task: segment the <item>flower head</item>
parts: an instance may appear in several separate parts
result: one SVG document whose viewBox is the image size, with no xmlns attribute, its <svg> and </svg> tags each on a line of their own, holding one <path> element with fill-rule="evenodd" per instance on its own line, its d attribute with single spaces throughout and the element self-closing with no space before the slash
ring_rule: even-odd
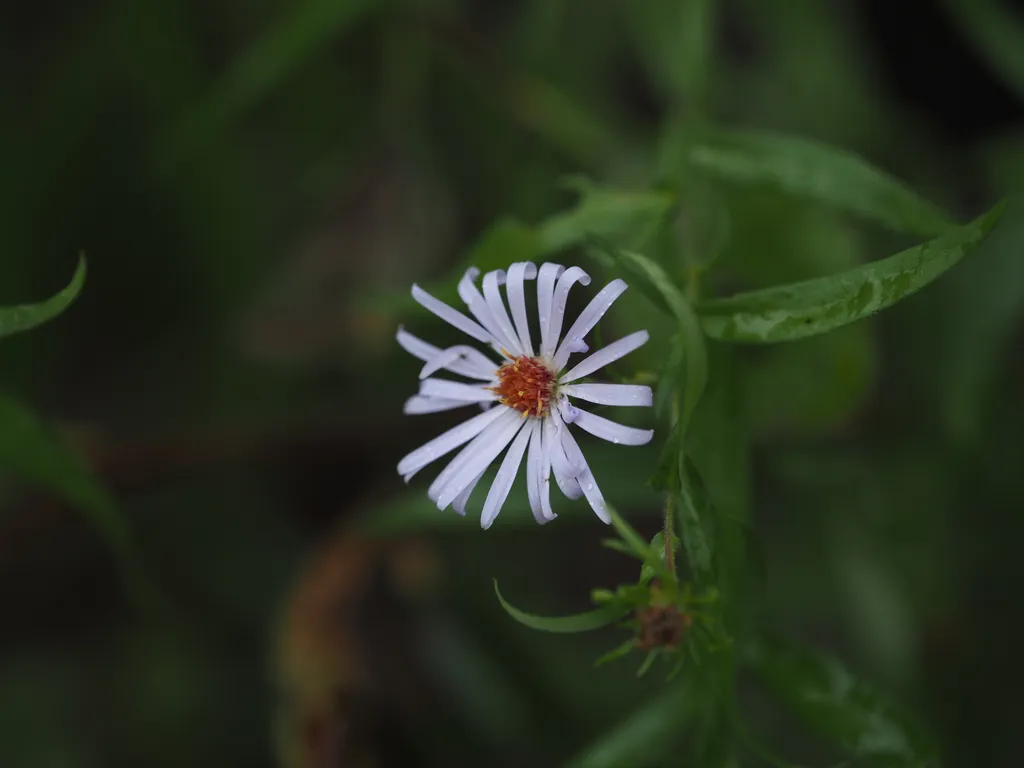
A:
<svg viewBox="0 0 1024 768">
<path fill-rule="evenodd" d="M 476 283 L 480 270 L 468 269 L 457 289 L 473 318 L 451 307 L 414 285 L 411 292 L 416 302 L 487 347 L 500 361 L 466 344 L 439 349 L 399 328 L 398 344 L 422 361 L 420 393 L 407 400 L 404 410 L 409 414 L 437 412 L 477 404 L 485 410 L 406 455 L 397 466 L 406 482 L 426 465 L 462 447 L 429 487 L 428 495 L 442 510 L 452 505 L 459 514 L 465 514 L 467 502 L 489 465 L 508 449 L 485 499 L 480 521 L 483 528 L 489 528 L 506 500 L 525 455 L 528 501 L 538 523 L 554 520 L 549 493 L 552 473 L 562 493 L 573 500 L 585 495 L 597 516 L 608 524 L 610 520 L 601 491 L 568 425 L 573 424 L 597 437 L 622 445 L 643 445 L 651 440 L 653 432 L 619 424 L 573 405 L 572 399 L 613 406 L 651 406 L 653 394 L 648 386 L 599 383 L 575 383 L 641 346 L 649 339 L 646 330 L 633 333 L 593 353 L 563 373 L 572 354 L 589 352 L 585 338 L 628 285 L 618 278 L 598 292 L 563 336 L 562 330 L 568 295 L 575 282 L 587 286 L 591 279 L 581 268 L 545 263 L 539 269 L 524 261 L 483 275 L 481 292 Z M 539 346 L 535 348 L 527 311 L 525 281 L 536 279 Z M 471 380 L 467 382 L 434 377 L 441 370 Z M 508 307 L 499 289 L 504 285 Z"/>
</svg>

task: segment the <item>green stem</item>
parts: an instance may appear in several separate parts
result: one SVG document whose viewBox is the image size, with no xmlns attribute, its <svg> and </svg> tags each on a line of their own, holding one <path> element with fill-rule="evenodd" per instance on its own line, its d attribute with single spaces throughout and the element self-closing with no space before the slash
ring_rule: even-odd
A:
<svg viewBox="0 0 1024 768">
<path fill-rule="evenodd" d="M 667 568 L 675 577 L 676 568 L 675 564 L 674 506 L 673 502 L 675 497 L 673 494 L 669 494 L 666 500 L 665 508 L 663 533 L 664 537 L 664 551 Z"/>
</svg>

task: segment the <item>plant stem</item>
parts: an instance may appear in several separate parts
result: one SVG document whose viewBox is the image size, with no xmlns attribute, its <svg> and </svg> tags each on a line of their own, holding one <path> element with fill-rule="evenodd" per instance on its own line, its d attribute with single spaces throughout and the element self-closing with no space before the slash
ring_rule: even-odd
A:
<svg viewBox="0 0 1024 768">
<path fill-rule="evenodd" d="M 674 553 L 675 549 L 673 545 L 675 539 L 674 530 L 674 495 L 669 494 L 666 500 L 663 529 L 664 541 L 664 551 L 666 564 L 669 571 L 675 576 L 675 557 Z"/>
</svg>

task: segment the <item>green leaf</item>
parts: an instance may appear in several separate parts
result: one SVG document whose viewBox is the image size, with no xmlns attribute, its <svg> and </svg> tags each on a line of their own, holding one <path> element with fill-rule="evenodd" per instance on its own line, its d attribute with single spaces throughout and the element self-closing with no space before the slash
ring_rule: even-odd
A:
<svg viewBox="0 0 1024 768">
<path fill-rule="evenodd" d="M 644 705 L 612 728 L 605 731 L 581 753 L 567 764 L 571 768 L 620 768 L 625 765 L 634 768 L 665 765 L 666 755 L 672 754 L 686 736 L 686 726 L 704 703 L 704 699 L 696 693 L 687 681 L 666 686 L 664 692 Z"/>
<path fill-rule="evenodd" d="M 645 562 L 657 557 L 653 553 L 650 544 L 643 539 L 617 512 L 611 505 L 606 505 L 613 526 L 634 554 Z"/>
<path fill-rule="evenodd" d="M 75 300 L 83 287 L 86 275 L 86 259 L 80 255 L 77 267 L 70 283 L 65 288 L 46 300 L 36 303 L 0 308 L 0 338 L 28 330 L 48 321 L 60 314 Z"/>
<path fill-rule="evenodd" d="M 583 179 L 573 179 L 571 185 L 581 194 L 575 208 L 547 219 L 538 226 L 543 253 L 553 253 L 582 242 L 590 235 L 606 238 L 620 247 L 639 248 L 649 242 L 674 205 L 674 197 L 668 192 L 648 190 L 621 190 L 598 187 Z"/>
<path fill-rule="evenodd" d="M 679 290 L 659 265 L 640 254 L 599 245 L 627 275 L 631 277 L 647 295 L 654 297 L 655 302 L 670 312 L 677 319 L 683 343 L 685 374 L 679 417 L 679 430 L 685 431 L 693 411 L 700 399 L 707 381 L 707 353 L 700 324 L 692 308 Z"/>
<path fill-rule="evenodd" d="M 766 185 L 828 205 L 873 220 L 894 230 L 929 237 L 939 235 L 953 226 L 950 218 L 936 206 L 920 197 L 896 179 L 849 152 L 801 138 L 753 131 L 721 132 L 696 144 L 690 151 L 690 163 L 733 182 Z"/>
<path fill-rule="evenodd" d="M 772 343 L 821 334 L 871 315 L 892 305 L 927 285 L 955 264 L 984 240 L 999 220 L 1006 205 L 1000 203 L 979 218 L 940 237 L 892 256 L 839 274 L 703 302 L 697 308 L 703 329 L 709 336 L 726 341 Z"/>
<path fill-rule="evenodd" d="M 635 641 L 631 638 L 597 659 L 594 666 L 602 666 L 627 655 L 635 646 Z"/>
<path fill-rule="evenodd" d="M 677 510 L 684 545 L 696 585 L 702 590 L 716 583 L 712 565 L 712 550 L 703 522 L 704 518 L 712 513 L 706 502 L 706 497 L 691 488 L 689 482 L 684 482 L 678 495 Z"/>
<path fill-rule="evenodd" d="M 999 76 L 1004 84 L 1015 91 L 1018 97 L 1024 98 L 1024 17 L 1012 10 L 1011 5 L 997 0 L 944 0 L 945 6 L 957 22 L 957 28 L 971 40 L 975 52 L 988 63 L 990 69 Z"/>
<path fill-rule="evenodd" d="M 765 684 L 806 724 L 856 757 L 884 761 L 884 765 L 919 766 L 937 765 L 936 747 L 918 723 L 865 682 L 857 679 L 836 659 L 792 646 L 777 638 L 766 636 L 750 644 L 744 660 Z"/>
<path fill-rule="evenodd" d="M 624 617 L 628 612 L 628 608 L 615 603 L 609 603 L 597 609 L 583 613 L 560 617 L 541 617 L 521 611 L 507 602 L 502 596 L 495 579 L 494 583 L 495 593 L 504 610 L 519 623 L 536 630 L 558 633 L 572 633 L 590 631 L 606 626 Z"/>
<path fill-rule="evenodd" d="M 126 518 L 106 490 L 96 479 L 82 460 L 30 410 L 10 397 L 0 394 L 0 466 L 29 482 L 39 486 L 80 511 L 97 530 L 119 559 L 133 596 L 144 602 L 154 598 L 138 560 Z"/>
</svg>

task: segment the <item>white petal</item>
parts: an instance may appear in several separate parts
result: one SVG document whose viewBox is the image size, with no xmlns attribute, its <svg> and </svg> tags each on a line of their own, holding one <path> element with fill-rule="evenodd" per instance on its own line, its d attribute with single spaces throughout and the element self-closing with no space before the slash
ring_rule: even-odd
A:
<svg viewBox="0 0 1024 768">
<path fill-rule="evenodd" d="M 421 382 L 419 394 L 426 396 L 458 400 L 469 402 L 486 402 L 499 399 L 499 395 L 477 384 L 469 384 L 442 379 L 430 378 Z"/>
<path fill-rule="evenodd" d="M 468 402 L 464 400 L 457 400 L 416 395 L 408 399 L 403 406 L 403 413 L 410 415 L 422 414 L 439 412 L 453 409 L 473 404 L 473 401 Z"/>
<path fill-rule="evenodd" d="M 407 455 L 398 464 L 397 471 L 407 479 L 424 467 L 472 439 L 500 416 L 510 410 L 505 408 L 492 408 L 456 426 Z"/>
<path fill-rule="evenodd" d="M 505 448 L 522 428 L 525 420 L 517 419 L 503 427 L 502 431 L 487 441 L 481 443 L 478 450 L 473 454 L 462 468 L 457 471 L 441 492 L 436 502 L 439 509 L 443 510 L 452 503 L 455 498 L 460 495 L 473 479 L 487 468 L 490 464 Z"/>
<path fill-rule="evenodd" d="M 607 384 L 585 383 L 587 384 L 572 384 L 561 387 L 560 391 L 566 395 L 602 405 L 627 406 L 651 406 L 653 401 L 652 390 L 647 386 L 641 385 Z"/>
<path fill-rule="evenodd" d="M 541 350 L 545 349 L 549 344 L 548 339 L 553 298 L 556 282 L 559 277 L 564 271 L 564 266 L 552 263 L 545 263 L 540 267 L 537 284 L 539 325 L 541 338 Z"/>
<path fill-rule="evenodd" d="M 584 359 L 559 379 L 560 383 L 569 383 L 593 373 L 623 357 L 630 352 L 638 348 L 648 341 L 649 337 L 647 331 L 643 330 L 629 335 L 610 344 Z"/>
<path fill-rule="evenodd" d="M 578 499 L 583 493 L 579 483 L 576 479 L 578 468 L 572 464 L 566 456 L 560 440 L 560 430 L 564 429 L 559 415 L 553 413 L 544 420 L 544 445 L 545 453 L 552 468 L 559 488 L 564 495 L 571 499 Z"/>
<path fill-rule="evenodd" d="M 444 351 L 418 338 L 399 327 L 396 338 L 401 347 L 419 359 L 428 362 Z M 469 361 L 458 359 L 447 366 L 447 370 L 467 377 L 478 378 L 478 368 Z M 491 370 L 494 370 L 495 364 L 491 363 Z"/>
<path fill-rule="evenodd" d="M 566 333 L 565 337 L 557 349 L 554 360 L 554 369 L 559 370 L 566 365 L 571 353 L 581 351 L 579 346 L 583 339 L 594 327 L 617 299 L 628 287 L 624 280 L 615 279 L 602 289 L 589 303 Z"/>
<path fill-rule="evenodd" d="M 400 326 L 396 334 L 396 339 L 402 348 L 419 359 L 426 361 L 437 355 L 441 350 L 406 331 Z"/>
<path fill-rule="evenodd" d="M 574 423 L 587 432 L 597 437 L 616 444 L 631 445 L 645 445 L 653 438 L 653 430 L 645 430 L 626 426 L 580 409 L 576 409 L 576 417 Z"/>
<path fill-rule="evenodd" d="M 460 516 L 465 516 L 466 512 L 466 507 L 472 494 L 485 472 L 481 472 L 459 495 L 453 502 L 452 507 Z"/>
<path fill-rule="evenodd" d="M 508 270 L 506 289 L 510 307 L 520 343 L 525 354 L 532 357 L 534 353 L 530 333 L 525 298 L 524 279 L 535 279 L 538 270 L 532 262 L 519 262 L 511 265 Z"/>
<path fill-rule="evenodd" d="M 611 522 L 603 496 L 581 450 L 569 430 L 565 429 L 561 433 L 562 446 L 570 460 L 583 467 L 577 478 L 583 492 L 594 511 L 601 520 L 607 524 Z"/>
<path fill-rule="evenodd" d="M 550 506 L 550 461 L 544 452 L 543 439 L 543 430 L 541 422 L 534 420 L 534 427 L 531 435 L 527 463 L 527 485 L 529 502 L 536 521 L 541 525 L 556 518 Z"/>
<path fill-rule="evenodd" d="M 514 338 L 510 338 L 503 330 L 484 296 L 475 285 L 475 281 L 479 273 L 479 269 L 471 266 L 460 281 L 458 288 L 459 295 L 467 305 L 471 312 L 485 330 L 492 335 L 494 347 L 499 350 L 503 348 L 515 354 L 520 354 L 514 350 L 518 347 L 514 342 Z"/>
<path fill-rule="evenodd" d="M 487 273 L 483 280 L 483 290 L 486 303 L 500 330 L 503 338 L 508 342 L 507 350 L 516 356 L 523 355 L 524 351 L 509 317 L 498 286 L 504 284 L 506 276 L 504 270 L 496 270 Z"/>
<path fill-rule="evenodd" d="M 436 502 L 449 482 L 473 457 L 480 449 L 484 445 L 498 437 L 510 425 L 518 422 L 521 417 L 519 413 L 511 409 L 504 409 L 506 413 L 486 428 L 464 447 L 446 466 L 430 485 L 427 492 L 428 498 Z M 481 473 L 487 468 L 483 467 Z"/>
<path fill-rule="evenodd" d="M 492 335 L 480 325 L 445 303 L 437 299 L 414 284 L 412 288 L 412 296 L 420 304 L 431 312 L 468 335 L 484 343 L 493 343 Z"/>
<path fill-rule="evenodd" d="M 548 332 L 541 354 L 547 357 L 552 356 L 558 343 L 562 328 L 563 320 L 570 289 L 577 281 L 585 286 L 591 282 L 589 275 L 579 267 L 571 267 L 560 276 L 557 283 L 552 301 Z"/>
<path fill-rule="evenodd" d="M 466 368 L 473 371 L 465 375 L 485 381 L 491 381 L 496 379 L 496 372 L 499 365 L 491 361 L 475 348 L 464 345 L 456 345 L 440 351 L 429 359 L 420 371 L 419 378 L 423 379 L 440 370 L 447 370 L 457 373 L 452 364 L 461 360 Z"/>
<path fill-rule="evenodd" d="M 500 512 L 508 496 L 519 470 L 529 440 L 535 426 L 532 422 L 518 433 L 505 456 L 488 493 L 481 515 L 481 526 L 484 530 L 489 528 Z"/>
</svg>

